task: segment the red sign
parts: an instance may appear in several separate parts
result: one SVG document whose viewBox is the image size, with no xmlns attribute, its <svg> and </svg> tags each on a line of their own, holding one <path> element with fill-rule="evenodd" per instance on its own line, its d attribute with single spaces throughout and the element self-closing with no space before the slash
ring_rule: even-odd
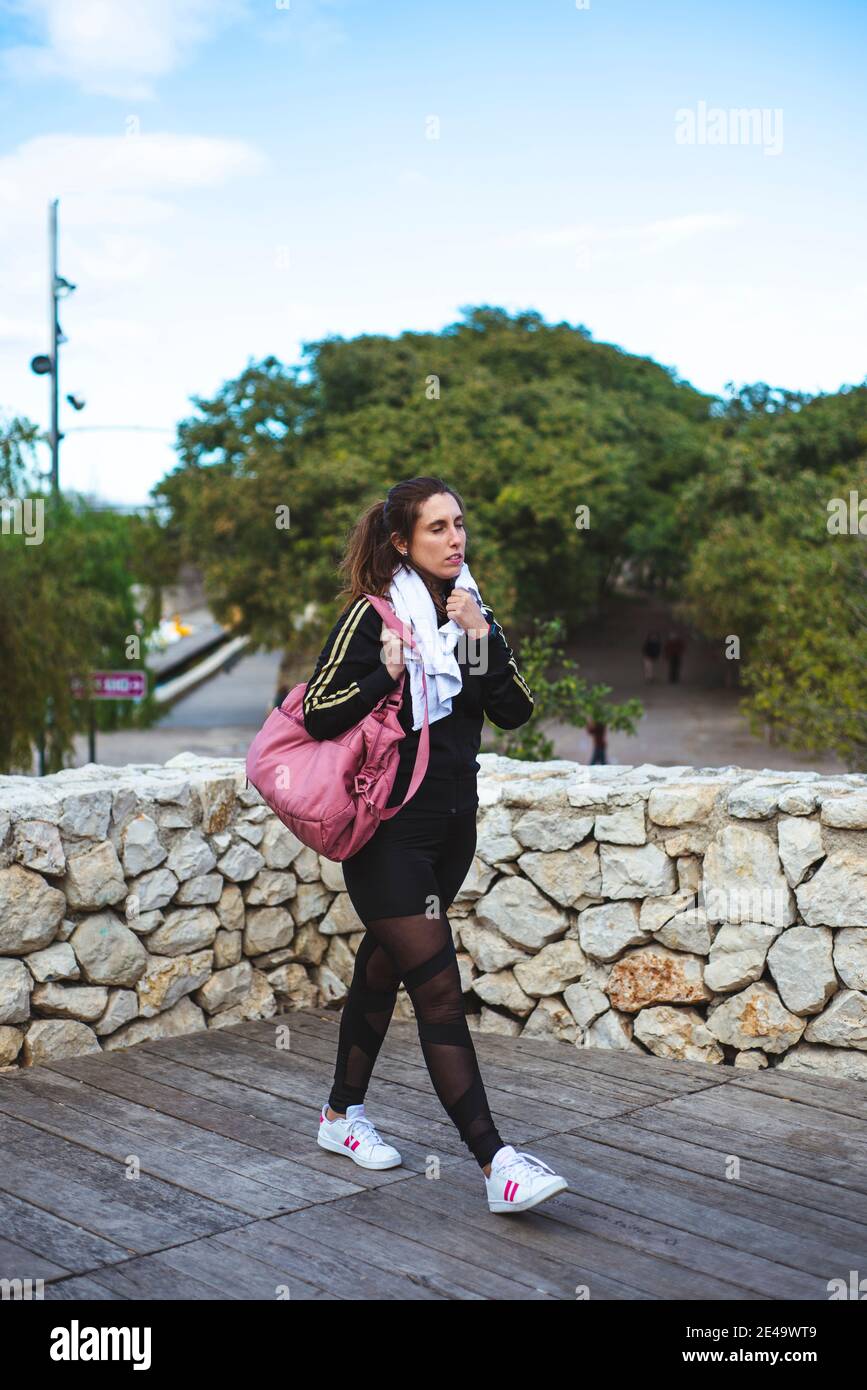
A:
<svg viewBox="0 0 867 1390">
<path fill-rule="evenodd" d="M 75 677 L 71 678 L 70 685 L 73 695 L 77 698 L 106 699 L 122 699 L 141 700 L 147 693 L 147 673 L 143 671 L 98 671 L 90 673 L 90 688 L 88 692 L 83 681 Z"/>
</svg>

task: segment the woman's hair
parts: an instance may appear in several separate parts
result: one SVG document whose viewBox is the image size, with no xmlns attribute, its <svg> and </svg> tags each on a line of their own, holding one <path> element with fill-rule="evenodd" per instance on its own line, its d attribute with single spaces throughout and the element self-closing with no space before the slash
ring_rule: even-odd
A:
<svg viewBox="0 0 867 1390">
<path fill-rule="evenodd" d="M 409 555 L 402 556 L 390 539 L 393 532 L 409 547 L 420 511 L 425 501 L 436 494 L 447 493 L 454 497 L 463 512 L 464 508 L 461 496 L 440 478 L 422 476 L 399 482 L 390 488 L 384 500 L 375 502 L 366 509 L 351 531 L 339 571 L 344 582 L 337 599 L 346 598 L 345 607 L 349 607 L 364 592 L 386 597 L 398 562 L 416 570 L 427 585 L 438 613 L 444 621 L 447 615 L 441 593 L 414 565 Z"/>
</svg>

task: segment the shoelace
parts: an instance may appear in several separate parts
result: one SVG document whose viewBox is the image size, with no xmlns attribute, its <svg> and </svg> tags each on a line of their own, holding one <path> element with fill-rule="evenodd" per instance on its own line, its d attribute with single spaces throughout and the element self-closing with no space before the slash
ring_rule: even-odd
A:
<svg viewBox="0 0 867 1390">
<path fill-rule="evenodd" d="M 358 1133 L 362 1136 L 366 1133 L 367 1137 L 371 1143 L 385 1144 L 372 1122 L 367 1118 L 363 1116 L 359 1116 L 352 1120 L 349 1127 L 349 1133 Z"/>
<path fill-rule="evenodd" d="M 498 1169 L 499 1174 L 518 1172 L 532 1177 L 534 1173 L 543 1171 L 555 1176 L 554 1170 L 536 1156 L 524 1151 L 516 1151 L 516 1157 Z"/>
</svg>

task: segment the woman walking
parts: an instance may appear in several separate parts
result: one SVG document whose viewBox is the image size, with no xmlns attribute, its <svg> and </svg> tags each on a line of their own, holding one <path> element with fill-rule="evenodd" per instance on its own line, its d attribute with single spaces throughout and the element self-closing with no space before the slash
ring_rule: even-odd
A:
<svg viewBox="0 0 867 1390">
<path fill-rule="evenodd" d="M 428 696 L 429 760 L 425 776 L 411 800 L 342 865 L 347 892 L 365 928 L 341 1019 L 333 1086 L 319 1116 L 318 1144 L 369 1169 L 400 1165 L 400 1152 L 383 1140 L 363 1111 L 366 1090 L 403 981 L 414 1008 L 421 1050 L 438 1098 L 485 1175 L 490 1211 L 523 1211 L 567 1188 L 567 1181 L 535 1157 L 504 1143 L 491 1115 L 465 1013 L 458 962 L 447 912 L 471 865 L 476 847 L 477 761 L 484 715 L 504 730 L 525 724 L 533 712 L 533 696 L 489 607 L 485 605 L 465 560 L 467 539 L 462 498 L 439 478 L 419 477 L 392 486 L 385 501 L 370 505 L 354 528 L 340 569 L 349 601 L 325 643 L 304 696 L 304 726 L 315 739 L 333 739 L 358 722 L 398 683 L 406 658 L 407 674 L 399 716 L 405 734 L 388 807 L 401 803 L 411 778 L 423 716 L 425 682 Z M 364 593 L 386 597 L 412 632 L 420 657 L 383 623 Z"/>
</svg>

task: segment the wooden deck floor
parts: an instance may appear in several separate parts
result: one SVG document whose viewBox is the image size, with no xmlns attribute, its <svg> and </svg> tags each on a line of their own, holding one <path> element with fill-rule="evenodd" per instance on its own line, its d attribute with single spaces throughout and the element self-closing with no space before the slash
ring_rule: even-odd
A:
<svg viewBox="0 0 867 1390">
<path fill-rule="evenodd" d="M 413 1024 L 392 1022 L 368 1092 L 367 1109 L 383 1135 L 401 1149 L 403 1166 L 374 1174 L 316 1145 L 318 1111 L 331 1085 L 339 1014 L 314 1009 L 0 1076 L 0 1278 L 43 1279 L 45 1300 L 457 1299 L 574 1300 L 584 1285 L 592 1300 L 828 1300 L 827 1281 L 867 1270 L 867 1089 L 861 1084 L 712 1066 L 473 1033 L 491 1108 L 505 1142 L 534 1153 L 566 1176 L 571 1188 L 532 1212 L 499 1216 L 487 1211 L 483 1177 L 433 1093 Z M 275 1029 L 289 1025 L 290 1049 L 275 1046 Z M 425 1175 L 432 1155 L 441 1161 L 438 1179 Z M 726 1176 L 733 1156 L 740 1161 L 740 1176 Z"/>
</svg>

